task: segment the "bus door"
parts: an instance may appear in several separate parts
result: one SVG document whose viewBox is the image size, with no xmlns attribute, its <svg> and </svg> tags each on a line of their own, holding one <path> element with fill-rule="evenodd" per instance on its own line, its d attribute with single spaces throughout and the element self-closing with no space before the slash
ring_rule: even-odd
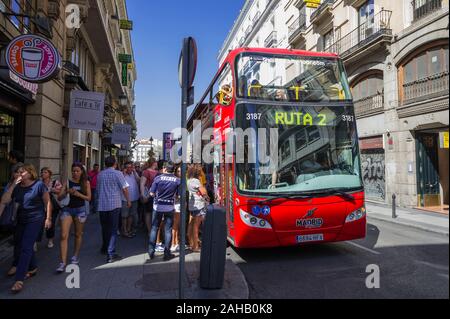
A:
<svg viewBox="0 0 450 319">
<path fill-rule="evenodd" d="M 224 171 L 226 179 L 224 184 L 225 186 L 225 195 L 226 193 L 225 202 L 227 215 L 228 229 L 228 235 L 234 242 L 235 234 L 235 212 L 233 184 L 234 178 L 233 165 L 230 163 L 224 163 L 224 167 L 225 167 Z"/>
</svg>

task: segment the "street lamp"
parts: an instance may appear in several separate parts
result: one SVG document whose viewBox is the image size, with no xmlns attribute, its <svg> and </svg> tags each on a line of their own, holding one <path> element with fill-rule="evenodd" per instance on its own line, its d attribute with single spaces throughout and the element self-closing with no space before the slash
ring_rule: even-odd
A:
<svg viewBox="0 0 450 319">
<path fill-rule="evenodd" d="M 119 96 L 119 103 L 121 107 L 126 107 L 128 104 L 128 97 L 124 94 L 123 94 Z"/>
</svg>

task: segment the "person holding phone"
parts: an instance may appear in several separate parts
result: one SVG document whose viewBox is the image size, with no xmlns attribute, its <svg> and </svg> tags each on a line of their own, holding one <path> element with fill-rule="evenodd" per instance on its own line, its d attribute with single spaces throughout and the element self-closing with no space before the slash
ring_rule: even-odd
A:
<svg viewBox="0 0 450 319">
<path fill-rule="evenodd" d="M 15 277 L 15 283 L 10 291 L 15 294 L 23 291 L 25 279 L 35 276 L 38 270 L 33 246 L 40 234 L 44 225 L 46 229 L 50 229 L 52 225 L 52 207 L 49 193 L 43 182 L 39 180 L 37 172 L 33 165 L 25 165 L 18 170 L 20 174 L 9 189 L 2 197 L 0 208 L 0 216 L 3 212 L 4 206 L 14 201 L 18 205 L 17 216 L 16 240 L 18 259 Z"/>
<path fill-rule="evenodd" d="M 75 251 L 70 263 L 78 265 L 79 263 L 79 257 L 82 241 L 82 237 L 85 223 L 87 219 L 88 213 L 86 205 L 86 201 L 91 201 L 91 188 L 86 171 L 81 163 L 74 163 L 72 166 L 72 179 L 67 182 L 64 189 L 60 193 L 60 198 L 64 197 L 69 193 L 70 199 L 68 206 L 63 208 L 61 214 L 61 238 L 60 251 L 61 263 L 57 269 L 57 273 L 64 273 L 67 264 L 68 244 L 69 235 L 73 223 L 75 226 Z"/>
</svg>

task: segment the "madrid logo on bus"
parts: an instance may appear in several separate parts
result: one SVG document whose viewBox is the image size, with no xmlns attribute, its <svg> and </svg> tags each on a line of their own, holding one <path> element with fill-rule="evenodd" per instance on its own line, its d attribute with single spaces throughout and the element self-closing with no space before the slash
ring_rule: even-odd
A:
<svg viewBox="0 0 450 319">
<path fill-rule="evenodd" d="M 56 48 L 49 40 L 37 35 L 23 35 L 13 39 L 8 46 L 6 52 L 6 58 L 7 64 L 11 72 L 23 80 L 33 83 L 40 83 L 49 81 L 56 76 L 61 66 L 61 58 Z"/>
</svg>

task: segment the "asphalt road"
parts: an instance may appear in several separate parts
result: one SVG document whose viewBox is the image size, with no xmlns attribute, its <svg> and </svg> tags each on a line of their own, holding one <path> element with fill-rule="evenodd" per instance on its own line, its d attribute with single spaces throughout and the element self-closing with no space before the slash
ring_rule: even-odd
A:
<svg viewBox="0 0 450 319">
<path fill-rule="evenodd" d="M 228 254 L 244 273 L 249 287 L 251 299 L 318 299 L 341 298 L 364 299 L 381 298 L 386 299 L 405 298 L 409 299 L 436 298 L 449 298 L 449 237 L 385 222 L 369 220 L 367 239 L 351 242 L 316 245 L 299 247 L 256 250 L 239 250 L 228 247 Z M 380 273 L 380 288 L 368 289 L 366 285 L 367 277 L 371 274 L 366 272 L 369 265 L 378 265 Z"/>
</svg>

